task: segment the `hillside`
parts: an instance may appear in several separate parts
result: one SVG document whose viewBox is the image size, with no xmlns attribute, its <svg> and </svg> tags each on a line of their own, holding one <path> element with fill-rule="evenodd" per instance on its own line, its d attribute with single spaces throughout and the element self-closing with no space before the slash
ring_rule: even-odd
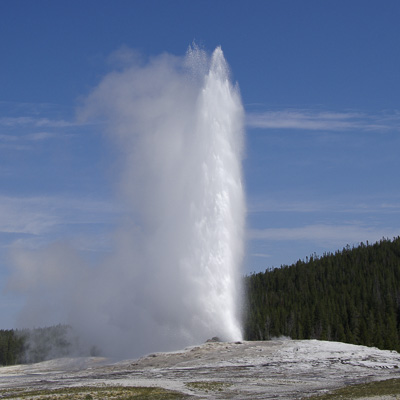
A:
<svg viewBox="0 0 400 400">
<path fill-rule="evenodd" d="M 245 315 L 245 339 L 250 340 L 265 340 L 273 337 L 288 336 L 294 339 L 315 339 L 336 341 L 373 346 L 383 349 L 400 350 L 400 236 L 392 240 L 384 239 L 374 244 L 362 244 L 354 248 L 347 247 L 333 254 L 324 254 L 321 258 L 315 255 L 290 266 L 285 266 L 246 277 L 245 282 L 247 292 L 247 307 Z"/>
</svg>

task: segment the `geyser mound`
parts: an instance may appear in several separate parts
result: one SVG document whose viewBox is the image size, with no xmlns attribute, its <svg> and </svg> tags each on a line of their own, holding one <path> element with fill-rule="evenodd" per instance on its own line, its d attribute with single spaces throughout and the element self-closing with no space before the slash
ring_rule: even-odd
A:
<svg viewBox="0 0 400 400">
<path fill-rule="evenodd" d="M 135 356 L 154 351 L 175 349 L 201 342 L 214 335 L 228 341 L 242 340 L 240 307 L 241 297 L 240 271 L 243 255 L 245 204 L 241 167 L 243 148 L 243 111 L 238 87 L 231 84 L 228 67 L 220 47 L 210 56 L 196 47 L 191 47 L 184 58 L 164 55 L 151 59 L 148 63 L 131 65 L 107 75 L 87 98 L 80 116 L 85 119 L 102 119 L 106 124 L 107 135 L 121 148 L 121 175 L 118 188 L 126 213 L 115 235 L 115 248 L 112 255 L 95 267 L 80 266 L 71 269 L 66 256 L 67 250 L 58 253 L 54 247 L 26 257 L 16 257 L 16 263 L 26 262 L 46 275 L 47 292 L 43 291 L 43 281 L 34 289 L 30 288 L 30 298 L 24 311 L 25 317 L 30 316 L 33 307 L 41 307 L 41 321 L 30 321 L 37 325 L 45 323 L 46 306 L 56 307 L 61 316 L 92 343 L 114 355 Z M 50 253 L 54 263 L 45 270 L 41 261 Z M 54 282 L 53 267 L 63 271 L 64 279 Z M 42 301 L 43 296 L 51 296 L 51 302 Z M 21 283 L 22 275 L 14 276 Z"/>
</svg>

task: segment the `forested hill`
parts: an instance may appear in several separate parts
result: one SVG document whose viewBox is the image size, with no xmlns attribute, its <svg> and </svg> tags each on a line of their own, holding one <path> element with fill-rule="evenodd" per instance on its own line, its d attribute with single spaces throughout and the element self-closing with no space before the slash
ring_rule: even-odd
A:
<svg viewBox="0 0 400 400">
<path fill-rule="evenodd" d="M 361 244 L 358 248 L 347 247 L 333 254 L 325 254 L 321 257 L 314 255 L 304 261 L 299 261 L 295 264 L 251 275 L 245 278 L 247 293 L 247 308 L 245 316 L 245 337 L 249 340 L 263 340 L 284 335 L 296 339 L 309 339 L 332 340 L 377 347 L 383 349 L 394 349 L 400 352 L 400 236 L 392 240 L 384 239 L 372 245 Z"/>
</svg>

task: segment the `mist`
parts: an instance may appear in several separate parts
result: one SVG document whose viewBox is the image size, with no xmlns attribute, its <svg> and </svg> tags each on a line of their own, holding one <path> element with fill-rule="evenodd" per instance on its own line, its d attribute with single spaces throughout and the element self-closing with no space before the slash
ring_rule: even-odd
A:
<svg viewBox="0 0 400 400">
<path fill-rule="evenodd" d="M 241 273 L 245 216 L 245 200 L 242 176 L 242 165 L 244 133 L 243 125 L 244 115 L 238 86 L 231 83 L 229 68 L 219 47 L 210 55 L 193 45 L 183 58 L 165 54 L 143 61 L 139 56 L 128 57 L 125 49 L 117 69 L 107 74 L 85 99 L 78 113 L 81 121 L 101 122 L 107 139 L 118 150 L 115 196 L 121 206 L 122 216 L 113 235 L 112 250 L 102 260 L 91 263 L 84 259 L 76 249 L 65 243 L 56 243 L 35 251 L 15 247 L 10 256 L 13 270 L 8 287 L 24 295 L 26 301 L 18 322 L 22 327 L 41 326 L 62 323 L 71 325 L 83 344 L 97 347 L 106 355 L 124 358 L 152 352 L 172 350 L 199 343 L 216 335 L 226 341 L 241 340 Z"/>
</svg>

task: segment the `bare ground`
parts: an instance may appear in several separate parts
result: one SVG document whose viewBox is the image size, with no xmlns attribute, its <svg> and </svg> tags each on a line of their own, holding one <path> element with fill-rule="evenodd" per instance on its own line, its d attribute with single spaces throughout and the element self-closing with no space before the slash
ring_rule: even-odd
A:
<svg viewBox="0 0 400 400">
<path fill-rule="evenodd" d="M 34 396 L 21 396 L 27 392 L 45 390 L 49 393 L 58 389 L 85 388 L 130 387 L 161 388 L 174 391 L 177 397 L 172 398 L 205 399 L 298 399 L 315 395 L 322 395 L 332 390 L 350 385 L 390 379 L 400 377 L 400 353 L 334 342 L 316 341 L 275 340 L 262 342 L 208 343 L 176 352 L 152 354 L 136 360 L 127 360 L 115 363 L 103 358 L 88 358 L 58 359 L 30 365 L 6 367 L 0 368 L 0 398 L 39 398 Z M 389 397 L 375 396 L 375 399 L 400 399 L 400 395 L 390 394 Z M 149 398 L 167 398 L 154 396 Z"/>
</svg>

